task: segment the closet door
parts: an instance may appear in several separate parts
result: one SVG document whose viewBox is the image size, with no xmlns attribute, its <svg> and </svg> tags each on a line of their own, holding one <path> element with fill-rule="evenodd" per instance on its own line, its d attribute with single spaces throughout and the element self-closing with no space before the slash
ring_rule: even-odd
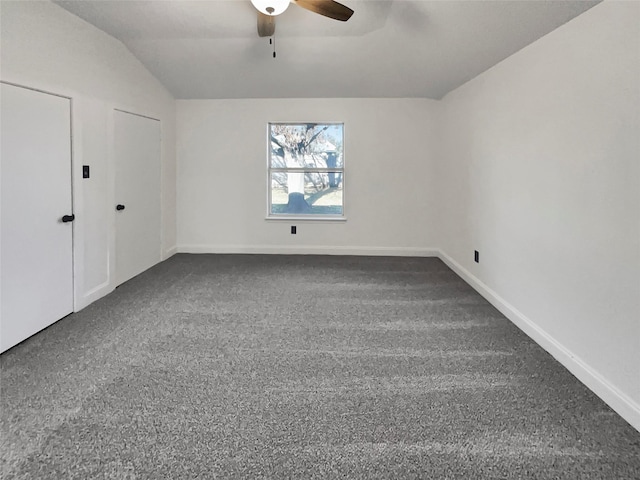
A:
<svg viewBox="0 0 640 480">
<path fill-rule="evenodd" d="M 115 111 L 115 149 L 116 183 L 115 189 L 116 211 L 116 283 L 119 285 L 161 261 L 161 179 L 160 160 L 161 134 L 160 121 L 121 111 Z"/>
<path fill-rule="evenodd" d="M 48 326 L 73 311 L 72 208 L 70 99 L 1 83 L 1 160 L 0 265 L 1 269 L 0 288 L 0 349 L 4 351 Z"/>
</svg>

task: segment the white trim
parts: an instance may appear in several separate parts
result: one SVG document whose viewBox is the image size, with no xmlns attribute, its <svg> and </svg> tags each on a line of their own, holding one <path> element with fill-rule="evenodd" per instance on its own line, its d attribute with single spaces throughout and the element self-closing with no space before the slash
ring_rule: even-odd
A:
<svg viewBox="0 0 640 480">
<path fill-rule="evenodd" d="M 439 253 L 438 249 L 411 247 L 382 247 L 360 246 L 303 246 L 303 247 L 284 245 L 257 245 L 253 246 L 231 245 L 179 245 L 177 249 L 177 253 L 188 253 L 199 254 L 206 253 L 229 254 L 279 254 L 302 255 L 346 255 L 369 256 L 405 256 L 428 257 L 437 257 Z"/>
<path fill-rule="evenodd" d="M 275 221 L 279 222 L 286 221 L 284 222 L 290 221 L 303 222 L 307 221 L 314 222 L 346 222 L 347 218 L 343 216 L 335 216 L 335 217 L 324 215 L 303 215 L 287 214 L 283 214 L 278 216 L 269 216 L 265 217 L 265 221 Z"/>
<path fill-rule="evenodd" d="M 173 246 L 165 251 L 162 258 L 162 261 L 166 260 L 171 257 L 177 253 L 178 253 L 178 249 L 177 246 Z"/>
<path fill-rule="evenodd" d="M 72 100 L 73 97 L 71 96 L 58 93 L 55 93 L 51 91 L 33 87 L 31 87 L 21 83 L 17 83 L 3 80 L 0 80 L 0 83 L 33 91 L 50 95 L 67 99 Z"/>
<path fill-rule="evenodd" d="M 534 322 L 509 303 L 448 255 L 441 250 L 437 253 L 441 260 L 528 336 L 557 360 L 580 381 L 636 429 L 640 431 L 640 405 L 623 392 L 613 385 L 599 373 Z"/>
<path fill-rule="evenodd" d="M 119 112 L 128 114 L 156 121 L 161 122 L 161 120 L 150 116 L 132 112 L 124 109 L 118 108 L 114 108 L 114 110 Z"/>
<path fill-rule="evenodd" d="M 108 237 L 107 268 L 107 282 L 111 290 L 116 289 L 116 264 L 115 260 L 116 256 L 116 212 L 115 208 L 116 202 L 116 164 L 115 141 L 115 115 L 116 109 L 107 104 L 107 161 L 105 167 L 105 173 L 107 180 L 107 219 L 109 226 L 107 231 Z"/>
<path fill-rule="evenodd" d="M 78 102 L 71 97 L 71 142 L 72 194 L 72 210 L 75 217 L 73 224 L 73 311 L 75 312 L 81 309 L 82 300 L 84 296 L 85 280 L 85 265 L 84 261 L 85 251 L 85 236 L 84 207 L 85 203 L 82 170 L 84 159 L 84 153 L 82 140 L 83 136 L 83 123 L 78 112 Z"/>
<path fill-rule="evenodd" d="M 107 281 L 94 288 L 79 298 L 76 304 L 76 309 L 73 311 L 77 312 L 85 308 L 94 302 L 104 297 L 113 291 L 114 287 L 110 283 L 110 281 Z"/>
</svg>

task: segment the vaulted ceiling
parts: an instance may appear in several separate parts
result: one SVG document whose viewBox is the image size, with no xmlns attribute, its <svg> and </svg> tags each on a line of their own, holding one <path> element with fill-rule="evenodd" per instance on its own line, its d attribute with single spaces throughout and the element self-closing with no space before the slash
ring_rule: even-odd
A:
<svg viewBox="0 0 640 480">
<path fill-rule="evenodd" d="M 226 98 L 397 97 L 423 97 L 437 99 L 600 2 L 585 0 L 474 0 L 470 1 L 448 0 L 340 0 L 356 12 L 347 23 L 329 19 L 292 5 L 276 19 L 275 45 L 277 57 L 272 56 L 273 48 L 268 39 L 257 37 L 256 10 L 248 0 L 59 0 L 57 4 L 123 42 L 134 55 L 179 99 Z"/>
</svg>

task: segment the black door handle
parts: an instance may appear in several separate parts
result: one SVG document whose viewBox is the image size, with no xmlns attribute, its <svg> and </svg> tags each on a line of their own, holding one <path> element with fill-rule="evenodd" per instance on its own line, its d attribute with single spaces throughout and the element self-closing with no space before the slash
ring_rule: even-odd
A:
<svg viewBox="0 0 640 480">
<path fill-rule="evenodd" d="M 62 218 L 62 222 L 65 223 L 74 221 L 75 217 L 75 215 L 73 214 L 69 215 L 64 215 Z"/>
<path fill-rule="evenodd" d="M 119 204 L 116 206 L 116 210 L 119 211 L 124 210 L 125 208 L 125 206 L 121 204 Z"/>
</svg>

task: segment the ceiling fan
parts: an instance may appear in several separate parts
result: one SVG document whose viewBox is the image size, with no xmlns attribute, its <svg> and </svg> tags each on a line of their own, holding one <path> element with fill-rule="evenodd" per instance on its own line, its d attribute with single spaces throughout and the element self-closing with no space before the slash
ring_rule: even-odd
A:
<svg viewBox="0 0 640 480">
<path fill-rule="evenodd" d="M 275 17 L 285 11 L 291 2 L 303 8 L 315 13 L 340 21 L 347 21 L 354 13 L 352 9 L 333 0 L 250 0 L 258 11 L 257 28 L 259 37 L 271 37 L 275 32 Z"/>
</svg>

